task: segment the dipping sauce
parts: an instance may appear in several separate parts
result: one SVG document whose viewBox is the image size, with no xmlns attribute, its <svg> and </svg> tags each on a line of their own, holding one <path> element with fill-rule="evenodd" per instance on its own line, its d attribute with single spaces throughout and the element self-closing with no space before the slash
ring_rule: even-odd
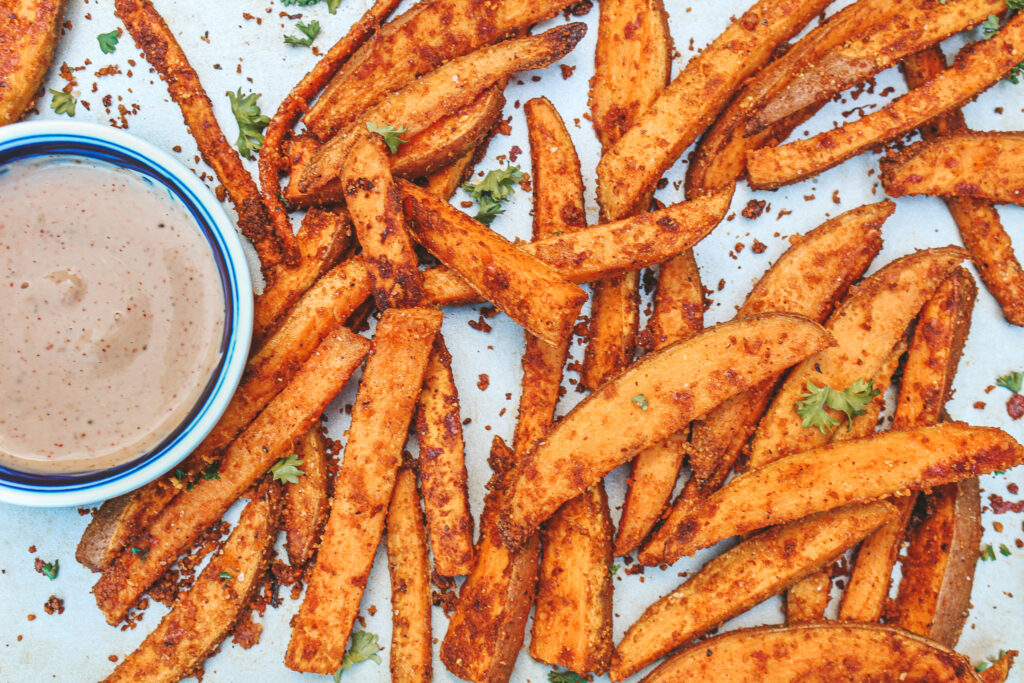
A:
<svg viewBox="0 0 1024 683">
<path fill-rule="evenodd" d="M 18 162 L 0 170 L 0 364 L 0 465 L 23 472 L 64 474 L 104 469 L 132 460 L 154 448 L 184 420 L 201 397 L 219 361 L 225 320 L 225 298 L 212 252 L 191 214 L 162 187 L 130 171 L 87 161 L 42 159 Z"/>
</svg>

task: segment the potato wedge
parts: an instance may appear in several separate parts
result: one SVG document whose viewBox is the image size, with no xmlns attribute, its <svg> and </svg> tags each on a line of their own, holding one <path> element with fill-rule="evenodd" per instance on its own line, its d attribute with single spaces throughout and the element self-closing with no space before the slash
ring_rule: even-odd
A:
<svg viewBox="0 0 1024 683">
<path fill-rule="evenodd" d="M 624 217 L 643 209 L 642 201 L 654 188 L 658 180 L 683 152 L 713 121 L 743 81 L 769 59 L 776 48 L 797 33 L 827 5 L 829 0 L 760 0 L 695 57 L 610 149 L 604 153 L 598 165 L 598 200 L 609 217 Z"/>
<path fill-rule="evenodd" d="M 999 303 L 1008 322 L 1024 326 L 1024 271 L 1015 255 L 1010 239 L 1002 225 L 998 213 L 989 202 L 970 198 L 951 198 L 946 198 L 946 204 L 958 227 L 965 246 L 971 254 L 971 259 L 986 286 Z M 906 58 L 903 63 L 903 71 L 909 86 L 918 87 L 946 68 L 945 58 L 940 49 L 934 48 Z M 962 112 L 952 110 L 935 119 L 921 131 L 925 139 L 967 131 Z"/>
<path fill-rule="evenodd" d="M 815 323 L 799 316 L 784 314 L 763 314 L 715 326 L 689 339 L 648 355 L 575 407 L 525 458 L 515 472 L 499 526 L 508 546 L 517 547 L 565 501 L 577 496 L 614 468 L 632 459 L 641 450 L 668 437 L 689 421 L 704 414 L 723 401 L 832 343 L 831 336 Z"/>
<path fill-rule="evenodd" d="M 948 423 L 935 426 L 883 433 L 864 439 L 853 439 L 793 454 L 741 475 L 713 494 L 695 504 L 667 542 L 676 557 L 690 554 L 726 538 L 855 502 L 868 501 L 910 490 L 923 490 L 997 470 L 1008 469 L 1024 461 L 1024 448 L 1001 429 L 968 426 L 962 423 Z M 760 505 L 751 505 L 751 501 L 761 501 Z"/>
<path fill-rule="evenodd" d="M 533 240 L 542 239 L 557 233 L 579 230 L 586 227 L 586 216 L 583 198 L 584 188 L 579 160 L 572 140 L 561 117 L 550 101 L 544 97 L 529 99 L 523 106 L 528 126 L 534 196 L 533 227 Z"/>
<path fill-rule="evenodd" d="M 794 625 L 825 620 L 825 612 L 829 603 L 832 583 L 830 571 L 826 568 L 809 575 L 787 589 L 785 599 L 785 624 Z"/>
<path fill-rule="evenodd" d="M 462 56 L 555 15 L 567 4 L 566 0 L 543 0 L 527 3 L 501 1 L 483 6 L 469 0 L 430 0 L 416 5 L 386 25 L 366 44 L 359 49 L 332 80 L 304 118 L 305 125 L 320 139 L 325 140 L 344 128 L 391 93 L 404 87 L 418 76 L 438 68 L 446 61 Z"/>
<path fill-rule="evenodd" d="M 920 0 L 914 3 L 902 3 L 900 12 L 884 23 L 876 23 L 866 32 L 828 52 L 808 68 L 802 71 L 781 90 L 764 103 L 749 121 L 746 129 L 748 134 L 755 133 L 804 109 L 824 104 L 840 93 L 897 64 L 904 58 L 937 44 L 954 34 L 980 24 L 991 14 L 1003 13 L 1006 6 L 1004 0 L 962 0 L 958 2 L 937 3 L 932 0 Z"/>
<path fill-rule="evenodd" d="M 343 463 L 335 479 L 330 513 L 302 605 L 293 622 L 293 629 L 284 664 L 295 671 L 330 674 L 340 667 L 373 560 L 383 533 L 385 517 L 402 457 L 402 452 L 435 337 L 441 328 L 442 312 L 424 308 L 384 310 L 378 323 L 373 344 L 356 397 Z"/>
<path fill-rule="evenodd" d="M 370 277 L 371 288 L 378 309 L 382 311 L 392 307 L 404 308 L 417 305 L 422 298 L 422 278 L 412 240 L 408 232 L 400 198 L 389 168 L 387 149 L 380 135 L 374 134 L 357 142 L 342 172 L 341 179 L 346 197 L 346 205 L 351 216 L 362 251 L 361 255 Z"/>
<path fill-rule="evenodd" d="M 897 513 L 890 504 L 880 502 L 821 513 L 781 526 L 770 529 L 745 541 L 707 563 L 701 570 L 673 591 L 649 607 L 616 647 L 611 672 L 612 681 L 621 681 L 676 649 L 706 634 L 731 618 L 742 613 L 781 591 L 798 580 L 836 560 L 845 551 Z"/>
<path fill-rule="evenodd" d="M 280 458 L 290 454 L 293 443 L 314 425 L 328 404 L 347 382 L 368 351 L 369 341 L 339 325 L 319 346 L 292 379 L 224 453 L 217 468 L 205 470 L 190 490 L 181 490 L 132 543 L 137 553 L 126 547 L 105 570 L 93 589 L 98 605 L 111 625 L 119 623 L 140 597 L 189 546 Z"/>
<path fill-rule="evenodd" d="M 530 332 L 549 343 L 556 344 L 568 337 L 587 295 L 579 287 L 565 280 L 550 266 L 516 247 L 499 235 L 450 205 L 437 199 L 421 188 L 405 181 L 399 181 L 413 237 L 443 263 L 454 270 L 482 296 Z"/>
<path fill-rule="evenodd" d="M 1000 80 L 1017 64 L 1024 60 L 1024 16 L 1018 14 L 990 39 L 978 41 L 963 48 L 953 65 L 922 86 L 916 88 L 879 110 L 852 122 L 810 138 L 775 147 L 752 150 L 747 153 L 748 180 L 754 189 L 772 189 L 813 176 L 873 147 L 883 144 L 917 128 L 931 119 L 964 104 Z"/>
<path fill-rule="evenodd" d="M 550 237 L 534 242 L 516 244 L 518 248 L 552 266 L 569 281 L 582 283 L 605 279 L 614 275 L 666 261 L 696 244 L 716 226 L 728 207 L 732 194 L 732 188 L 725 191 L 676 204 L 661 210 Z M 479 295 L 455 273 L 446 268 L 434 268 L 424 272 L 425 300 L 437 305 L 456 305 L 479 301 Z"/>
<path fill-rule="evenodd" d="M 129 538 L 137 533 L 137 529 L 129 529 L 125 527 L 129 520 L 123 510 L 133 497 L 131 493 L 106 500 L 93 515 L 76 548 L 75 558 L 81 564 L 93 572 L 100 572 L 107 567 Z"/>
<path fill-rule="evenodd" d="M 391 680 L 397 683 L 429 683 L 432 679 L 431 605 L 430 568 L 425 527 L 416 484 L 416 475 L 414 469 L 404 468 L 398 472 L 386 520 L 386 541 L 392 600 L 392 633 L 390 659 Z"/>
<path fill-rule="evenodd" d="M 1015 659 L 1020 653 L 1015 650 L 1011 650 L 1004 653 L 996 662 L 979 674 L 981 679 L 987 683 L 1004 683 L 1007 679 Z"/>
<path fill-rule="evenodd" d="M 688 250 L 661 264 L 657 286 L 654 297 L 654 307 L 646 330 L 642 335 L 641 345 L 655 351 L 675 341 L 689 337 L 703 329 L 704 325 L 704 294 L 698 266 L 691 250 Z"/>
<path fill-rule="evenodd" d="M 295 453 L 302 462 L 300 467 L 303 473 L 295 483 L 290 483 L 284 487 L 284 497 L 281 518 L 281 527 L 285 534 L 285 546 L 291 567 L 301 567 L 311 559 L 316 549 L 329 509 L 327 445 L 320 424 L 316 423 L 295 445 Z"/>
<path fill-rule="evenodd" d="M 482 154 L 481 150 L 485 150 L 490 133 L 477 147 L 466 152 L 450 164 L 426 177 L 426 190 L 440 199 L 447 201 L 451 199 L 455 192 L 471 175 L 473 166 L 477 161 L 477 157 Z"/>
<path fill-rule="evenodd" d="M 281 499 L 281 487 L 266 477 L 253 498 L 244 508 L 237 524 L 225 543 L 213 557 L 189 589 L 176 599 L 170 611 L 134 652 L 124 658 L 111 675 L 103 680 L 107 683 L 142 681 L 157 683 L 175 683 L 191 675 L 231 631 L 260 585 L 271 559 Z"/>
<path fill-rule="evenodd" d="M 826 623 L 784 627 L 763 627 L 733 631 L 702 642 L 668 660 L 645 679 L 645 683 L 667 683 L 677 681 L 715 680 L 722 672 L 728 672 L 729 680 L 738 683 L 786 683 L 798 680 L 840 680 L 853 677 L 858 680 L 952 681 L 979 683 L 981 679 L 967 658 L 934 642 L 895 628 L 874 625 Z"/>
<path fill-rule="evenodd" d="M 591 309 L 584 360 L 580 375 L 580 384 L 585 388 L 592 391 L 597 389 L 610 377 L 620 372 L 633 360 L 639 323 L 639 272 L 632 271 L 595 284 L 591 301 Z"/>
<path fill-rule="evenodd" d="M 22 0 L 5 5 L 5 10 L 0 20 L 0 126 L 16 122 L 31 106 L 50 66 L 61 34 L 61 25 L 67 0 Z"/>
<path fill-rule="evenodd" d="M 469 573 L 473 560 L 473 519 L 468 505 L 467 477 L 459 398 L 452 371 L 452 359 L 442 335 L 437 333 L 425 373 L 415 418 L 415 425 L 419 446 L 418 469 L 434 561 L 434 568 L 440 575 L 452 577 Z"/>
</svg>

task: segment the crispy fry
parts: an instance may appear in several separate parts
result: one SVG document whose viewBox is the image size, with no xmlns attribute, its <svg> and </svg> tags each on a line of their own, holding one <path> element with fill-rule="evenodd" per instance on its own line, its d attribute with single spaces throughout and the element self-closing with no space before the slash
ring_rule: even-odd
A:
<svg viewBox="0 0 1024 683">
<path fill-rule="evenodd" d="M 689 339 L 646 356 L 578 405 L 529 453 L 517 469 L 500 522 L 502 533 L 510 547 L 516 547 L 565 502 L 601 479 L 608 472 L 633 458 L 641 450 L 668 437 L 689 421 L 704 414 L 723 401 L 832 343 L 829 334 L 808 319 L 788 314 L 763 314 L 715 326 Z"/>
<path fill-rule="evenodd" d="M 227 142 L 214 116 L 212 105 L 195 72 L 167 25 L 149 0 L 115 0 L 115 11 L 146 57 L 167 84 L 172 99 L 179 105 L 186 124 L 196 141 L 201 155 L 214 171 L 223 185 L 237 212 L 239 228 L 256 248 L 265 275 L 269 277 L 272 267 L 282 261 L 291 265 L 297 263 L 299 255 L 291 229 L 273 224 L 263 204 L 259 189 L 242 165 L 237 153 Z"/>
<path fill-rule="evenodd" d="M 641 208 L 642 199 L 651 192 L 662 175 L 714 119 L 732 96 L 737 86 L 770 58 L 776 48 L 795 34 L 828 4 L 828 0 L 761 0 L 734 22 L 713 42 L 697 55 L 626 132 L 602 157 L 598 167 L 598 199 L 609 217 L 629 216 Z"/>
<path fill-rule="evenodd" d="M 690 579 L 649 607 L 616 647 L 611 672 L 612 681 L 621 681 L 677 648 L 688 643 L 781 591 L 801 578 L 829 564 L 873 530 L 896 515 L 894 509 L 888 503 L 880 502 L 826 512 L 768 530 L 747 540 L 712 560 Z"/>
<path fill-rule="evenodd" d="M 247 504 L 230 536 L 189 589 L 178 597 L 171 610 L 135 651 L 126 657 L 104 682 L 111 683 L 146 680 L 155 683 L 175 683 L 191 675 L 230 632 L 259 587 L 271 559 L 281 498 L 280 486 L 266 478 L 252 500 Z"/>
<path fill-rule="evenodd" d="M 687 555 L 727 538 L 851 503 L 875 500 L 907 490 L 920 490 L 1015 466 L 1024 461 L 1024 448 L 1005 432 L 994 428 L 971 427 L 958 422 L 878 434 L 871 437 L 840 442 L 793 454 L 741 475 L 707 498 L 695 504 L 669 541 L 677 556 Z"/>
<path fill-rule="evenodd" d="M 785 598 L 785 624 L 792 625 L 821 621 L 825 619 L 825 612 L 829 603 L 831 586 L 831 574 L 826 568 L 808 576 L 791 586 L 787 590 Z"/>
<path fill-rule="evenodd" d="M 389 309 L 381 315 L 356 399 L 342 466 L 335 480 L 330 514 L 303 602 L 296 617 L 284 663 L 292 670 L 324 674 L 333 673 L 341 664 L 374 556 L 382 535 L 387 508 L 402 459 L 402 452 L 432 345 L 441 325 L 442 312 L 426 308 Z"/>
<path fill-rule="evenodd" d="M 1014 66 L 1024 60 L 1024 15 L 1016 15 L 991 39 L 978 41 L 965 47 L 958 56 L 953 66 L 879 110 L 852 122 L 810 138 L 776 147 L 753 150 L 747 153 L 747 166 L 749 183 L 756 189 L 772 189 L 813 176 L 873 147 L 885 143 L 970 100 L 1004 77 Z"/>
<path fill-rule="evenodd" d="M 597 283 L 594 288 L 587 341 L 583 365 L 580 375 L 580 385 L 592 391 L 598 389 L 606 379 L 618 373 L 632 361 L 635 349 L 639 320 L 639 272 L 633 271 Z"/>
<path fill-rule="evenodd" d="M 191 490 L 183 490 L 165 507 L 147 528 L 147 533 L 131 542 L 143 552 L 122 551 L 105 571 L 93 589 L 98 605 L 111 625 L 119 623 L 138 599 L 180 554 L 241 495 L 279 458 L 288 454 L 294 442 L 313 425 L 327 405 L 346 383 L 367 352 L 368 341 L 343 327 L 338 327 L 319 346 L 294 377 L 223 454 L 218 468 L 195 481 Z"/>
<path fill-rule="evenodd" d="M 729 190 L 672 205 L 665 209 L 550 237 L 534 242 L 516 244 L 518 248 L 552 266 L 568 280 L 579 283 L 595 281 L 666 261 L 696 244 L 717 225 L 730 201 L 733 192 Z M 448 268 L 434 268 L 424 272 L 425 300 L 435 305 L 453 305 L 470 303 L 481 300 L 473 288 Z"/>
<path fill-rule="evenodd" d="M 947 206 L 956 223 L 973 262 L 986 286 L 999 303 L 1008 322 L 1024 326 L 1024 271 L 1016 257 L 1009 237 L 1005 232 L 995 208 L 985 201 L 969 198 L 951 198 L 946 199 Z M 904 74 L 910 87 L 919 87 L 946 68 L 945 58 L 940 49 L 934 48 L 906 58 L 903 63 Z M 926 140 L 940 135 L 967 131 L 962 113 L 957 110 L 952 110 L 934 120 L 921 131 Z"/>
<path fill-rule="evenodd" d="M 479 150 L 486 148 L 486 139 L 475 148 L 466 152 L 452 163 L 426 177 L 426 190 L 440 199 L 448 202 L 455 192 L 468 178 L 476 161 Z"/>
<path fill-rule="evenodd" d="M 1004 683 L 1007 679 L 1015 659 L 1020 653 L 1015 650 L 1011 650 L 1006 652 L 992 665 L 979 674 L 981 679 L 987 683 Z"/>
<path fill-rule="evenodd" d="M 648 683 L 667 683 L 678 681 L 714 680 L 725 672 L 735 683 L 780 683 L 797 680 L 831 680 L 848 677 L 852 670 L 857 680 L 955 681 L 977 683 L 981 680 L 968 659 L 960 654 L 918 636 L 890 627 L 861 624 L 824 623 L 785 627 L 770 626 L 733 631 L 699 643 L 671 658 L 644 679 Z"/>
<path fill-rule="evenodd" d="M 703 329 L 704 295 L 698 267 L 692 252 L 688 250 L 661 265 L 657 287 L 654 298 L 654 307 L 643 344 L 653 350 L 659 349 L 670 343 L 690 336 Z"/>
<path fill-rule="evenodd" d="M 957 2 L 937 3 L 933 0 L 919 0 L 914 3 L 903 3 L 898 13 L 885 22 L 876 22 L 867 31 L 831 50 L 800 73 L 762 105 L 747 124 L 747 133 L 755 133 L 806 108 L 820 106 L 847 89 L 898 63 L 904 58 L 936 44 L 958 32 L 975 26 L 994 13 L 1001 13 L 1006 9 L 1005 0 L 961 0 Z"/>
<path fill-rule="evenodd" d="M 405 181 L 399 181 L 413 237 L 447 266 L 457 271 L 473 289 L 530 332 L 551 344 L 556 344 L 568 337 L 587 295 L 577 286 L 566 281 L 550 266 L 514 246 L 502 237 L 445 202 L 438 200 L 423 189 Z"/>
<path fill-rule="evenodd" d="M 76 548 L 75 558 L 82 565 L 94 572 L 101 572 L 113 559 L 129 537 L 137 533 L 137 529 L 129 529 L 124 526 L 130 521 L 124 513 L 124 509 L 132 497 L 130 493 L 106 500 L 94 514 Z"/>
<path fill-rule="evenodd" d="M 391 680 L 397 683 L 428 683 L 432 678 L 431 608 L 430 570 L 425 527 L 416 484 L 416 475 L 413 469 L 405 468 L 398 473 L 387 515 L 387 527 L 386 542 L 392 590 L 392 635 L 390 659 Z"/>
<path fill-rule="evenodd" d="M 3 15 L 0 19 L 0 126 L 14 123 L 30 108 L 51 63 L 61 34 L 61 25 L 67 0 L 23 0 L 5 4 Z"/>
<path fill-rule="evenodd" d="M 473 519 L 468 506 L 467 478 L 459 399 L 451 367 L 452 358 L 445 345 L 443 336 L 439 333 L 434 341 L 434 346 L 426 369 L 415 420 L 420 451 L 419 460 L 419 473 L 436 572 L 443 576 L 457 576 L 469 573 L 473 560 Z"/>
<path fill-rule="evenodd" d="M 417 305 L 422 297 L 422 280 L 414 247 L 406 227 L 400 198 L 389 168 L 386 148 L 382 138 L 375 134 L 357 143 L 347 161 L 341 177 L 347 204 L 362 250 L 362 257 L 370 277 L 372 293 L 380 311 L 393 307 L 403 308 Z"/>
<path fill-rule="evenodd" d="M 320 424 L 314 423 L 313 427 L 295 444 L 295 453 L 302 460 L 301 467 L 303 474 L 297 481 L 284 487 L 284 498 L 281 519 L 281 527 L 285 533 L 287 554 L 291 567 L 301 567 L 312 558 L 329 511 L 326 441 Z"/>
<path fill-rule="evenodd" d="M 534 190 L 533 235 L 534 240 L 545 238 L 557 233 L 577 230 L 587 226 L 583 196 L 584 189 L 579 160 L 571 138 L 558 112 L 546 97 L 530 99 L 523 106 L 528 126 Z"/>
</svg>

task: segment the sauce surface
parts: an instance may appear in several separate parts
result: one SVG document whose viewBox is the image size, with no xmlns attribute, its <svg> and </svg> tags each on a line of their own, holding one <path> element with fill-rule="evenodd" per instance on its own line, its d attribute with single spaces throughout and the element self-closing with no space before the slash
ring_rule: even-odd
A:
<svg viewBox="0 0 1024 683">
<path fill-rule="evenodd" d="M 201 396 L 219 360 L 225 317 L 224 296 L 213 255 L 190 213 L 163 188 L 129 171 L 89 162 L 40 160 L 19 162 L 0 170 L 0 389 L 0 464 L 19 471 L 41 473 L 72 473 L 106 468 L 134 459 L 157 445 L 181 423 Z"/>
</svg>

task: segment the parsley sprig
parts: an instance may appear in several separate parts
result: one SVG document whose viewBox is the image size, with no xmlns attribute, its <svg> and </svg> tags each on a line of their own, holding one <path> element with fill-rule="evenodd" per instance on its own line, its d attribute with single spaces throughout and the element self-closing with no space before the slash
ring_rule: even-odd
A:
<svg viewBox="0 0 1024 683">
<path fill-rule="evenodd" d="M 397 153 L 399 146 L 407 142 L 407 140 L 402 139 L 401 136 L 409 131 L 409 127 L 397 128 L 391 125 L 386 125 L 380 126 L 374 122 L 368 121 L 365 126 L 369 132 L 379 134 L 383 139 L 391 154 Z"/>
<path fill-rule="evenodd" d="M 990 38 L 996 34 L 1002 26 L 998 16 L 994 14 L 990 14 L 981 24 L 985 40 L 986 39 Z"/>
<path fill-rule="evenodd" d="M 74 117 L 77 100 L 74 96 L 69 93 L 50 88 L 49 91 L 52 96 L 50 107 L 56 114 L 65 114 L 70 117 Z"/>
<path fill-rule="evenodd" d="M 574 672 L 570 671 L 552 671 L 548 673 L 548 681 L 551 683 L 586 683 L 586 679 Z"/>
<path fill-rule="evenodd" d="M 304 461 L 295 454 L 291 454 L 285 458 L 278 459 L 270 469 L 274 480 L 289 484 L 298 483 L 299 477 L 305 474 L 299 467 Z"/>
<path fill-rule="evenodd" d="M 242 94 L 240 88 L 235 93 L 227 92 L 233 114 L 239 127 L 239 136 L 236 142 L 236 146 L 240 154 L 247 159 L 252 159 L 254 153 L 258 152 L 263 142 L 263 130 L 271 120 L 268 116 L 262 115 L 258 103 L 259 93 Z"/>
<path fill-rule="evenodd" d="M 377 635 L 366 631 L 355 631 L 351 637 L 351 644 L 345 654 L 341 666 L 333 675 L 334 682 L 339 683 L 343 672 L 348 670 L 354 665 L 369 660 L 371 660 L 378 664 L 382 663 L 380 657 L 377 653 L 383 649 L 379 644 Z"/>
<path fill-rule="evenodd" d="M 504 213 L 501 203 L 507 200 L 514 193 L 516 184 L 523 180 L 524 175 L 518 166 L 510 166 L 503 169 L 497 169 L 489 171 L 480 183 L 465 183 L 462 188 L 477 202 L 480 208 L 475 219 L 484 224 L 489 226 L 497 215 Z"/>
<path fill-rule="evenodd" d="M 59 571 L 59 559 L 52 562 L 43 563 L 39 568 L 42 574 L 52 581 L 57 578 Z"/>
<path fill-rule="evenodd" d="M 318 4 L 321 0 L 282 0 L 282 4 L 286 5 L 307 6 Z M 327 6 L 330 14 L 336 14 L 337 8 L 339 7 L 341 0 L 327 0 Z"/>
<path fill-rule="evenodd" d="M 105 54 L 110 54 L 115 52 L 121 33 L 121 29 L 118 28 L 108 33 L 102 33 L 97 36 L 97 39 L 101 52 Z"/>
<path fill-rule="evenodd" d="M 302 38 L 291 35 L 285 35 L 284 40 L 285 44 L 292 46 L 310 47 L 315 39 L 319 34 L 321 30 L 321 26 L 317 20 L 313 20 L 307 24 L 300 22 L 297 23 L 296 28 L 306 37 Z"/>
<path fill-rule="evenodd" d="M 840 391 L 826 385 L 819 387 L 809 380 L 806 384 L 807 393 L 800 395 L 795 404 L 795 411 L 803 418 L 802 427 L 819 429 L 823 434 L 829 434 L 842 423 L 827 412 L 826 407 L 846 413 L 849 429 L 854 418 L 864 413 L 866 406 L 881 392 L 873 387 L 873 380 L 858 379 L 844 390 Z"/>
<path fill-rule="evenodd" d="M 1021 393 L 1022 389 L 1024 389 L 1024 373 L 1018 371 L 1014 371 L 1002 376 L 998 377 L 996 381 L 997 385 L 1007 389 L 1014 393 Z"/>
</svg>

